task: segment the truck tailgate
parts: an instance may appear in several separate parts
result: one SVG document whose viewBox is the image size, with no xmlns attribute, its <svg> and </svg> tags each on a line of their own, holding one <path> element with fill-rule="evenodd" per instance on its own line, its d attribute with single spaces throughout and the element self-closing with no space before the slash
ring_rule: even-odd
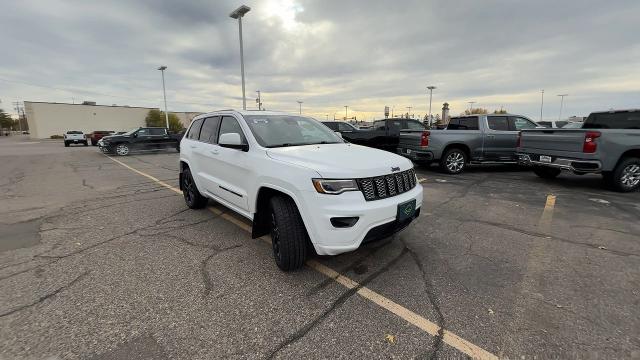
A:
<svg viewBox="0 0 640 360">
<path fill-rule="evenodd" d="M 551 150 L 573 152 L 582 152 L 586 130 L 582 129 L 534 129 L 530 130 L 523 130 L 521 134 L 521 148 L 543 150 Z"/>
<path fill-rule="evenodd" d="M 419 146 L 420 144 L 423 131 L 413 130 L 401 130 L 399 137 L 399 146 L 404 147 L 412 147 Z"/>
</svg>

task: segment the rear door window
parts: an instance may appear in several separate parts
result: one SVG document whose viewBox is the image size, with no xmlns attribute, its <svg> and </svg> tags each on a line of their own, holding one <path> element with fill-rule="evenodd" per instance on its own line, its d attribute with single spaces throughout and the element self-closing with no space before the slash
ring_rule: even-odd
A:
<svg viewBox="0 0 640 360">
<path fill-rule="evenodd" d="M 583 128 L 588 129 L 640 129 L 640 111 L 633 111 L 631 112 L 599 113 L 590 114 L 585 122 Z"/>
<path fill-rule="evenodd" d="M 353 131 L 353 128 L 348 125 L 349 124 L 343 123 L 338 123 L 338 130 L 341 131 Z"/>
<path fill-rule="evenodd" d="M 214 117 L 206 118 L 203 123 L 199 138 L 200 141 L 215 144 L 217 143 L 217 138 L 216 133 L 218 130 L 218 126 L 220 122 L 220 117 L 216 116 Z"/>
<path fill-rule="evenodd" d="M 188 139 L 197 140 L 199 139 L 199 136 L 203 121 L 203 119 L 198 119 L 193 121 L 193 123 L 190 128 L 188 133 L 187 136 Z"/>
<path fill-rule="evenodd" d="M 502 131 L 509 131 L 509 124 L 508 117 L 504 116 L 490 116 L 487 118 L 488 126 L 491 130 Z"/>
<path fill-rule="evenodd" d="M 162 128 L 152 128 L 150 129 L 149 130 L 149 134 L 152 135 L 158 136 L 162 136 L 166 135 L 166 129 Z"/>
</svg>

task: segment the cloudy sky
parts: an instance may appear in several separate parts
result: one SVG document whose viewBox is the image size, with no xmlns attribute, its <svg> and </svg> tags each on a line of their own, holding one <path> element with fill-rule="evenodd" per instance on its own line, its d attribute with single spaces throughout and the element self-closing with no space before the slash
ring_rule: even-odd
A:
<svg viewBox="0 0 640 360">
<path fill-rule="evenodd" d="M 447 100 L 454 114 L 463 112 L 469 100 L 491 111 L 500 107 L 538 119 L 540 115 L 540 89 L 545 89 L 544 118 L 558 118 L 560 103 L 557 94 L 567 93 L 564 115 L 585 115 L 597 109 L 640 107 L 640 1 L 540 0 L 504 0 L 410 1 L 246 0 L 252 10 L 244 19 L 245 62 L 248 108 L 255 108 L 255 91 L 261 89 L 265 106 L 270 110 L 298 111 L 297 99 L 303 101 L 303 112 L 321 119 L 344 116 L 344 105 L 349 105 L 349 115 L 368 120 L 382 117 L 385 104 L 398 113 L 410 112 L 424 116 L 428 109 L 427 85 L 437 86 L 432 99 L 435 114 Z M 243 2 L 223 0 L 121 0 L 93 1 L 2 1 L 0 13 L 0 107 L 8 109 L 15 100 L 66 102 L 92 100 L 102 104 L 160 107 L 162 99 L 159 65 L 169 66 L 166 75 L 169 110 L 200 111 L 241 107 L 238 25 L 228 14 Z"/>
</svg>

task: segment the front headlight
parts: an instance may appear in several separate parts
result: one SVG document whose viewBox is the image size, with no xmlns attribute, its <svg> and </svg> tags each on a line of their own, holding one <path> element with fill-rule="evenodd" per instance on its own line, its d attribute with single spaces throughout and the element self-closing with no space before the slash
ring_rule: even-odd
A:
<svg viewBox="0 0 640 360">
<path fill-rule="evenodd" d="M 317 192 L 325 194 L 333 194 L 335 195 L 340 194 L 346 191 L 359 191 L 356 181 L 352 179 L 312 179 L 313 184 Z"/>
</svg>

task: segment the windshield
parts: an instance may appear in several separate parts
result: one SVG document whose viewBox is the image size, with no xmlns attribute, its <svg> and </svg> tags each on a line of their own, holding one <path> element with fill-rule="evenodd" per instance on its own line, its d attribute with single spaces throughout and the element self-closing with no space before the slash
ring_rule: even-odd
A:
<svg viewBox="0 0 640 360">
<path fill-rule="evenodd" d="M 323 124 L 313 119 L 299 116 L 281 115 L 248 115 L 244 117 L 255 138 L 262 147 L 280 147 L 302 145 L 343 143 L 344 141 L 337 135 Z"/>
<path fill-rule="evenodd" d="M 140 129 L 138 128 L 134 129 L 133 129 L 123 134 L 124 135 L 131 135 Z"/>
</svg>

